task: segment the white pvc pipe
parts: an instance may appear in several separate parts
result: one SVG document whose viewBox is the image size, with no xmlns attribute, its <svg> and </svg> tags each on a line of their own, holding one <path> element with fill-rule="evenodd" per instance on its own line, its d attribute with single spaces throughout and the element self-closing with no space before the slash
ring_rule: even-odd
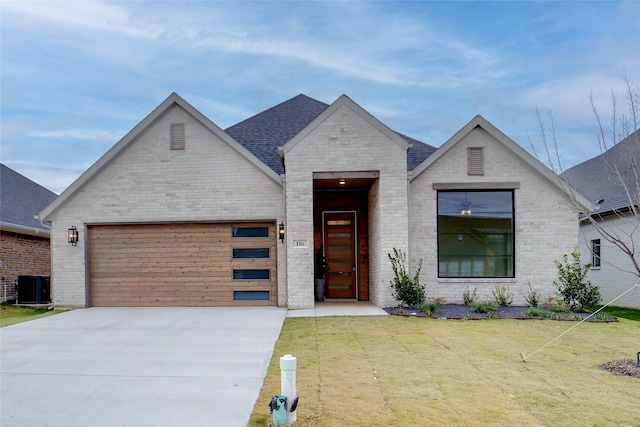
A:
<svg viewBox="0 0 640 427">
<path fill-rule="evenodd" d="M 286 354 L 280 358 L 281 380 L 281 394 L 287 397 L 287 407 L 290 408 L 297 396 L 296 389 L 296 374 L 297 358 L 289 354 Z M 297 419 L 297 411 L 288 412 L 287 417 L 287 424 L 295 423 Z"/>
</svg>

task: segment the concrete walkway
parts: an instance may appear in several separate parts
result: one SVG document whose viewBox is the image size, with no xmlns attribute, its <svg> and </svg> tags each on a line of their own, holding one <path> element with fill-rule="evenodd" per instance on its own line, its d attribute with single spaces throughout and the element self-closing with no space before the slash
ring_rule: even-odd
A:
<svg viewBox="0 0 640 427">
<path fill-rule="evenodd" d="M 359 301 L 354 301 L 326 300 L 322 302 L 315 302 L 315 307 L 310 309 L 289 310 L 286 317 L 311 317 L 334 316 L 361 316 L 384 315 L 389 315 L 382 309 L 369 302 Z"/>
<path fill-rule="evenodd" d="M 254 308 L 92 308 L 68 312 L 0 329 L 1 386 L 0 393 L 0 426 L 5 427 L 59 426 L 133 426 L 137 427 L 148 426 L 245 426 L 260 392 L 287 310 L 270 307 Z"/>
</svg>

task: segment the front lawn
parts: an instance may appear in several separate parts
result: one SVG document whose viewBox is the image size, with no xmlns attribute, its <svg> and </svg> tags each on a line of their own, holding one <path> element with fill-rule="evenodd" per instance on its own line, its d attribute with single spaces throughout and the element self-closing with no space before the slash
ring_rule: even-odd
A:
<svg viewBox="0 0 640 427">
<path fill-rule="evenodd" d="M 3 327 L 43 317 L 63 312 L 65 310 L 50 310 L 47 308 L 40 308 L 20 306 L 4 303 L 0 304 L 0 327 Z"/>
<path fill-rule="evenodd" d="M 640 309 L 627 308 L 610 306 L 602 310 L 602 311 L 611 315 L 619 318 L 623 318 L 638 321 L 640 321 Z M 600 308 L 602 306 L 596 306 L 596 308 Z"/>
<path fill-rule="evenodd" d="M 640 347 L 640 329 L 637 322 L 622 318 L 616 323 L 583 323 L 542 349 L 538 350 L 577 323 L 546 320 L 451 320 L 391 316 L 286 318 L 266 379 L 250 420 L 249 426 L 263 426 L 271 420 L 268 406 L 271 396 L 280 392 L 279 358 L 286 353 L 297 357 L 298 426 L 420 426 L 503 426 L 640 425 L 640 378 L 618 376 L 599 368 L 601 364 L 614 360 L 635 359 Z M 524 364 L 519 356 L 521 352 L 529 358 Z"/>
</svg>

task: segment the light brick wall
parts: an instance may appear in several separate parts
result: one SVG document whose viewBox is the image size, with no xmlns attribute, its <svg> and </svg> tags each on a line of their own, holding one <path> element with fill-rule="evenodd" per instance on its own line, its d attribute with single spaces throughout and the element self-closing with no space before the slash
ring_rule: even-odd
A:
<svg viewBox="0 0 640 427">
<path fill-rule="evenodd" d="M 558 277 L 554 261 L 577 245 L 578 237 L 577 214 L 567 200 L 536 172 L 483 130 L 476 128 L 410 183 L 410 243 L 412 268 L 423 258 L 421 281 L 425 283 L 428 297 L 442 297 L 451 303 L 461 303 L 464 290 L 477 288 L 481 300 L 494 298 L 492 292 L 497 284 L 508 285 L 515 297 L 513 303 L 524 304 L 524 297 L 528 290 L 528 282 L 545 298 L 556 293 L 553 281 Z M 437 191 L 433 190 L 433 183 L 498 182 L 520 182 L 520 188 L 514 191 L 515 205 L 515 278 L 503 279 L 439 279 L 437 259 Z M 485 176 L 468 176 L 467 171 L 467 147 L 484 147 Z"/>
<path fill-rule="evenodd" d="M 343 105 L 307 135 L 285 154 L 287 174 L 286 190 L 287 202 L 287 244 L 291 245 L 294 240 L 305 240 L 309 243 L 305 249 L 289 249 L 287 258 L 290 308 L 304 308 L 313 307 L 313 172 L 358 171 L 379 171 L 379 180 L 369 192 L 369 238 L 370 294 L 371 301 L 381 306 L 391 300 L 390 293 L 391 268 L 385 256 L 394 246 L 406 249 L 408 245 L 407 228 L 408 213 L 407 196 L 406 151 L 348 106 Z"/>
<path fill-rule="evenodd" d="M 640 281 L 639 277 L 634 272 L 636 271 L 629 256 L 623 253 L 618 247 L 604 239 L 592 224 L 586 223 L 580 227 L 579 247 L 583 264 L 592 262 L 591 240 L 600 238 L 601 246 L 601 266 L 597 268 L 592 268 L 587 277 L 593 284 L 599 286 L 604 303 L 608 303 L 624 293 Z M 640 231 L 638 231 L 638 221 L 632 214 L 625 217 L 611 216 L 601 223 L 608 232 L 617 236 L 628 244 L 632 244 L 636 248 L 640 247 Z M 640 285 L 615 301 L 612 305 L 625 307 L 640 308 Z M 636 258 L 640 259 L 636 249 Z"/>
<path fill-rule="evenodd" d="M 86 224 L 99 223 L 125 223 L 146 222 L 264 220 L 279 222 L 284 221 L 284 198 L 282 186 L 275 181 L 179 107 L 175 106 L 160 118 L 123 152 L 72 197 L 53 217 L 52 238 L 53 267 L 52 276 L 52 291 L 54 303 L 59 306 L 83 307 L 86 303 Z M 185 123 L 186 150 L 169 150 L 169 123 Z M 279 305 L 286 302 L 285 245 L 277 244 Z M 76 247 L 67 243 L 67 228 L 75 225 L 80 231 L 80 239 Z"/>
</svg>

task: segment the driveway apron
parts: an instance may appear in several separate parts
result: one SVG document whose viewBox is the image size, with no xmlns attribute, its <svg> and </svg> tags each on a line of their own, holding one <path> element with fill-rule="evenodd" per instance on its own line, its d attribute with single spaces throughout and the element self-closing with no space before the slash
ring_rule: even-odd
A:
<svg viewBox="0 0 640 427">
<path fill-rule="evenodd" d="M 72 311 L 0 329 L 1 373 L 0 425 L 4 427 L 63 426 L 245 426 L 258 396 L 287 310 L 270 307 L 206 308 L 92 308 Z"/>
</svg>

